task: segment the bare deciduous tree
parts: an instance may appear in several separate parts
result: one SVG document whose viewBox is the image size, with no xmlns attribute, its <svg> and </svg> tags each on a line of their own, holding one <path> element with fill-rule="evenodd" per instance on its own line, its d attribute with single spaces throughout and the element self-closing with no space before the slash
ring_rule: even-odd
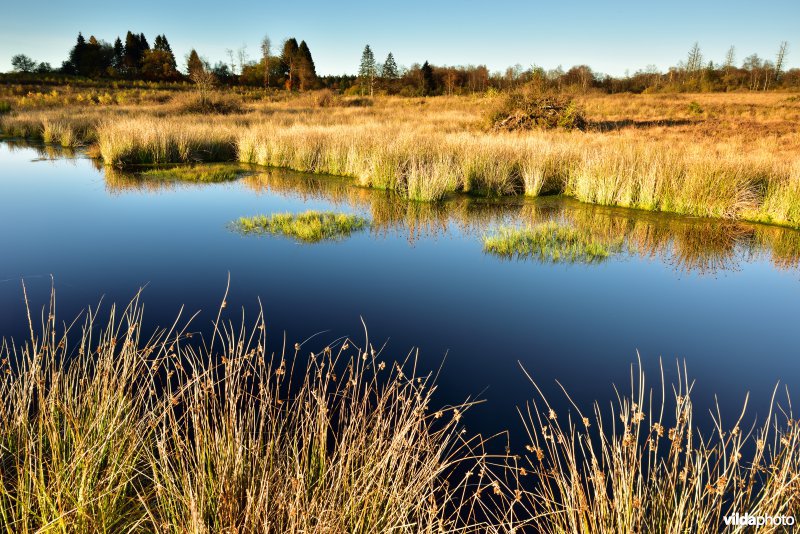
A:
<svg viewBox="0 0 800 534">
<path fill-rule="evenodd" d="M 205 68 L 194 70 L 190 75 L 190 79 L 192 80 L 196 87 L 200 96 L 201 104 L 204 107 L 208 101 L 208 96 L 213 89 L 217 82 L 216 76 Z"/>
<path fill-rule="evenodd" d="M 724 64 L 724 68 L 727 75 L 733 67 L 735 62 L 735 47 L 732 45 L 727 51 Z"/>
<path fill-rule="evenodd" d="M 785 58 L 788 51 L 788 41 L 782 41 L 780 45 L 779 50 L 776 56 L 775 67 L 775 80 L 778 81 L 783 69 L 785 62 Z"/>
<path fill-rule="evenodd" d="M 262 60 L 264 64 L 264 81 L 265 89 L 269 87 L 270 64 L 271 46 L 271 41 L 268 35 L 265 35 L 261 42 L 261 46 Z"/>
<path fill-rule="evenodd" d="M 690 50 L 688 54 L 686 66 L 687 73 L 688 73 L 690 78 L 694 78 L 697 73 L 701 70 L 703 60 L 701 51 L 698 42 L 695 42 L 693 46 Z"/>
<path fill-rule="evenodd" d="M 237 51 L 237 56 L 239 63 L 239 72 L 241 75 L 244 71 L 244 67 L 247 65 L 248 57 L 246 49 L 247 49 L 247 45 L 243 43 L 241 47 Z"/>
</svg>

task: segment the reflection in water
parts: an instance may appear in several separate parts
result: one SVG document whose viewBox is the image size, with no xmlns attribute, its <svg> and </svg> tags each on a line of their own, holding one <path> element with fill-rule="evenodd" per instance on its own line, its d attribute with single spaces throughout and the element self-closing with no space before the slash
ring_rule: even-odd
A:
<svg viewBox="0 0 800 534">
<path fill-rule="evenodd" d="M 744 262 L 767 256 L 777 269 L 797 269 L 800 265 L 800 232 L 793 229 L 731 221 L 687 217 L 586 204 L 560 197 L 484 199 L 458 194 L 441 203 L 410 202 L 391 193 L 358 187 L 353 182 L 343 178 L 306 174 L 277 169 L 260 170 L 239 180 L 242 185 L 257 194 L 273 194 L 305 200 L 320 200 L 369 214 L 371 221 L 371 232 L 379 236 L 404 230 L 412 244 L 419 239 L 445 237 L 453 231 L 479 238 L 496 225 L 529 226 L 553 220 L 569 224 L 603 242 L 624 241 L 629 253 L 662 261 L 685 273 L 711 274 L 736 269 Z M 112 168 L 104 168 L 106 186 L 110 192 L 142 191 L 155 192 L 174 189 L 184 184 L 144 178 Z"/>
<path fill-rule="evenodd" d="M 55 160 L 73 159 L 81 154 L 72 147 L 62 147 L 58 145 L 37 143 L 32 143 L 28 140 L 10 138 L 8 139 L 3 139 L 3 144 L 8 148 L 10 152 L 35 150 L 38 160 L 57 161 Z"/>
</svg>

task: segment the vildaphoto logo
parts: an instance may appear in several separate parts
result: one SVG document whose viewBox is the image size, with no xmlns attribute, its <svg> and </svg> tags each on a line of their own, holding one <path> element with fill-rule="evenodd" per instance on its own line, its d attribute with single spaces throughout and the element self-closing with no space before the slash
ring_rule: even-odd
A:
<svg viewBox="0 0 800 534">
<path fill-rule="evenodd" d="M 747 514 L 741 514 L 737 513 L 724 517 L 724 522 L 726 526 L 793 526 L 795 523 L 795 516 L 763 516 Z"/>
</svg>

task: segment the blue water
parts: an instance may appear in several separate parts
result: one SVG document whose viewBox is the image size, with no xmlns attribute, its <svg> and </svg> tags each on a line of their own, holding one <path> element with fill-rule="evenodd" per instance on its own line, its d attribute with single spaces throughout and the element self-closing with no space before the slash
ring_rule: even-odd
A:
<svg viewBox="0 0 800 534">
<path fill-rule="evenodd" d="M 800 272 L 791 253 L 771 250 L 774 243 L 799 241 L 793 230 L 745 226 L 726 234 L 724 223 L 589 206 L 562 199 L 485 201 L 456 198 L 440 207 L 396 201 L 381 192 L 359 189 L 342 180 L 277 171 L 264 172 L 232 183 L 196 185 L 144 182 L 104 171 L 84 157 L 49 157 L 38 149 L 1 143 L 0 160 L 0 336 L 22 340 L 27 333 L 21 280 L 36 311 L 46 304 L 53 276 L 57 294 L 57 313 L 63 321 L 100 302 L 126 303 L 142 286 L 148 325 L 170 325 L 183 305 L 186 315 L 201 311 L 192 328 L 207 332 L 231 276 L 226 316 L 236 321 L 243 311 L 253 320 L 260 299 L 276 349 L 285 335 L 291 344 L 317 334 L 318 348 L 344 335 L 363 341 L 362 317 L 374 345 L 386 344 L 386 355 L 401 359 L 417 347 L 422 368 L 441 369 L 439 401 L 452 403 L 470 396 L 487 400 L 465 417 L 469 430 L 488 434 L 507 428 L 518 431 L 516 408 L 535 394 L 519 367 L 524 365 L 563 413 L 569 405 L 554 383 L 558 379 L 584 407 L 596 399 L 606 405 L 615 398 L 613 383 L 625 388 L 638 351 L 652 385 L 657 385 L 659 359 L 664 359 L 667 381 L 675 378 L 677 361 L 685 361 L 694 384 L 695 414 L 703 421 L 717 397 L 728 421 L 736 417 L 747 392 L 751 392 L 750 417 L 763 416 L 776 383 L 800 391 Z M 667 242 L 651 256 L 639 247 L 594 265 L 501 260 L 482 251 L 481 235 L 501 223 L 521 225 L 551 215 L 587 224 L 639 229 L 639 235 L 660 234 Z M 240 236 L 228 224 L 242 215 L 331 209 L 362 214 L 375 222 L 374 228 L 341 241 L 308 245 L 284 237 Z M 689 260 L 675 246 L 676 239 L 695 244 Z"/>
</svg>

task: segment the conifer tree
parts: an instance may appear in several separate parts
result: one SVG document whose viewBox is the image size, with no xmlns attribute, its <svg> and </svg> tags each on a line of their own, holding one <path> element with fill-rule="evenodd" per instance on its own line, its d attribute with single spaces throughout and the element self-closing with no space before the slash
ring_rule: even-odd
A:
<svg viewBox="0 0 800 534">
<path fill-rule="evenodd" d="M 299 47 L 295 38 L 289 38 L 284 43 L 281 58 L 284 65 L 284 69 L 288 76 L 286 87 L 289 90 L 294 90 L 298 83 L 297 77 L 298 63 L 298 55 Z"/>
<path fill-rule="evenodd" d="M 421 68 L 422 82 L 422 92 L 423 96 L 426 96 L 434 94 L 436 87 L 436 82 L 435 78 L 433 74 L 433 69 L 426 60 Z"/>
<path fill-rule="evenodd" d="M 373 52 L 367 43 L 362 53 L 361 61 L 359 71 L 359 78 L 361 79 L 362 93 L 363 95 L 365 84 L 369 89 L 369 93 L 371 97 L 373 94 L 375 77 L 377 76 L 377 68 Z"/>
<path fill-rule="evenodd" d="M 192 49 L 187 59 L 187 74 L 191 77 L 193 77 L 205 70 L 203 61 L 201 59 L 195 49 Z"/>
<path fill-rule="evenodd" d="M 87 44 L 80 31 L 77 37 L 75 46 L 72 49 L 69 54 L 69 59 L 64 64 L 63 69 L 64 71 L 72 74 L 79 74 L 83 64 L 86 53 Z"/>
<path fill-rule="evenodd" d="M 169 63 L 172 69 L 177 69 L 177 64 L 175 58 L 167 39 L 165 35 L 157 35 L 155 39 L 153 50 L 162 52 L 167 55 L 170 59 Z"/>
<path fill-rule="evenodd" d="M 393 80 L 399 77 L 398 68 L 392 53 L 390 51 L 387 56 L 386 60 L 383 65 L 382 72 L 382 77 L 388 80 Z"/>
<path fill-rule="evenodd" d="M 304 39 L 300 44 L 297 52 L 298 60 L 298 75 L 300 83 L 300 91 L 311 89 L 316 85 L 317 79 L 314 62 L 309 49 Z"/>
<path fill-rule="evenodd" d="M 113 67 L 119 71 L 123 69 L 124 63 L 124 57 L 125 51 L 121 40 L 118 36 L 114 43 L 113 48 L 114 54 L 112 63 Z"/>
</svg>

